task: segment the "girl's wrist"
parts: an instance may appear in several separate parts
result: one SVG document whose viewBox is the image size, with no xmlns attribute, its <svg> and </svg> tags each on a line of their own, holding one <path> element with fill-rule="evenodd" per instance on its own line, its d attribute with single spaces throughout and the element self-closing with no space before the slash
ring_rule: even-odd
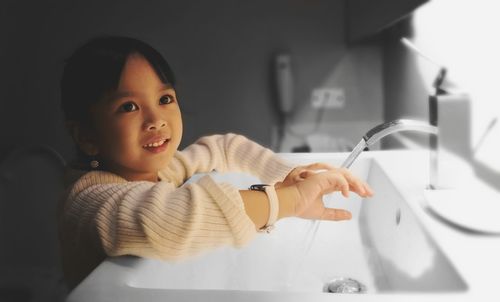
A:
<svg viewBox="0 0 500 302">
<path fill-rule="evenodd" d="M 281 187 L 276 189 L 277 197 L 278 195 L 279 204 L 278 219 L 289 217 L 296 216 L 296 211 L 295 206 L 300 199 L 300 194 L 296 186 L 291 186 Z"/>
</svg>

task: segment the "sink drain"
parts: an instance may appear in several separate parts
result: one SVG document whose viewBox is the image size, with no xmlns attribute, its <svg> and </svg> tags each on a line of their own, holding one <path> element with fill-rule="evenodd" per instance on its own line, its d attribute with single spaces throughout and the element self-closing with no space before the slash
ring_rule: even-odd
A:
<svg viewBox="0 0 500 302">
<path fill-rule="evenodd" d="M 366 293 L 366 287 L 361 283 L 353 279 L 349 278 L 342 277 L 338 277 L 331 280 L 324 285 L 323 290 L 324 292 L 335 293 Z"/>
</svg>

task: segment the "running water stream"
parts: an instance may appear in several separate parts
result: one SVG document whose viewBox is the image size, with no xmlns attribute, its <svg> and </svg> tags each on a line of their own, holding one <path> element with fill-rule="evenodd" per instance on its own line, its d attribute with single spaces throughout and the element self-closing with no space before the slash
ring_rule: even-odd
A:
<svg viewBox="0 0 500 302">
<path fill-rule="evenodd" d="M 294 268 L 292 268 L 292 272 L 288 280 L 287 285 L 289 287 L 293 286 L 295 280 L 298 274 L 301 269 L 306 258 L 315 240 L 320 224 L 321 220 L 313 220 L 308 231 L 306 232 L 302 246 L 302 251 L 299 255 L 298 260 Z M 361 139 L 361 141 L 357 144 L 344 162 L 342 163 L 341 168 L 345 168 L 348 169 L 359 155 L 367 146 L 365 139 Z M 322 196 L 325 203 L 325 199 L 331 198 L 333 197 L 333 193 Z"/>
</svg>

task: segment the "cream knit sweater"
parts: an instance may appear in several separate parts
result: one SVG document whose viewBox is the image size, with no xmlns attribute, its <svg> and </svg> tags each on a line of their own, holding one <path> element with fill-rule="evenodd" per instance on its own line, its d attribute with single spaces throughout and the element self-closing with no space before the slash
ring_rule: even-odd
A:
<svg viewBox="0 0 500 302">
<path fill-rule="evenodd" d="M 102 171 L 93 171 L 83 174 L 70 188 L 60 208 L 59 223 L 64 271 L 71 288 L 75 286 L 108 256 L 130 255 L 169 260 L 185 258 L 222 245 L 242 246 L 249 242 L 256 234 L 256 227 L 247 215 L 238 189 L 229 184 L 216 182 L 209 176 L 204 176 L 197 182 L 181 186 L 189 178 L 196 173 L 215 171 L 247 172 L 258 177 L 265 183 L 272 183 L 283 180 L 294 167 L 281 159 L 270 150 L 255 143 L 240 135 L 228 134 L 203 137 L 182 151 L 178 151 L 168 166 L 158 172 L 160 182 L 138 181 L 128 181 L 113 173 Z"/>
</svg>

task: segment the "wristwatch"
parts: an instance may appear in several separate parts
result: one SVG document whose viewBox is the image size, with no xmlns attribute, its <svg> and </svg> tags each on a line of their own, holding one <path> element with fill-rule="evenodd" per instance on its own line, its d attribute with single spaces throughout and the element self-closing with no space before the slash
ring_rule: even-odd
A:
<svg viewBox="0 0 500 302">
<path fill-rule="evenodd" d="M 255 184 L 250 186 L 249 190 L 260 191 L 265 192 L 268 198 L 270 210 L 269 215 L 268 221 L 265 226 L 259 229 L 259 232 L 263 232 L 270 233 L 274 228 L 274 223 L 277 221 L 279 209 L 279 202 L 278 197 L 276 193 L 274 185 L 264 184 Z"/>
</svg>

